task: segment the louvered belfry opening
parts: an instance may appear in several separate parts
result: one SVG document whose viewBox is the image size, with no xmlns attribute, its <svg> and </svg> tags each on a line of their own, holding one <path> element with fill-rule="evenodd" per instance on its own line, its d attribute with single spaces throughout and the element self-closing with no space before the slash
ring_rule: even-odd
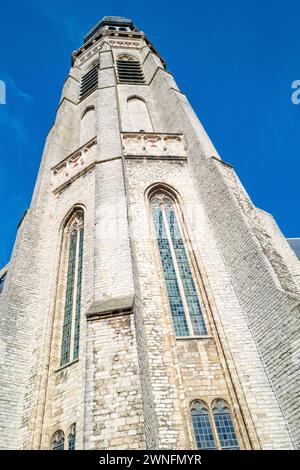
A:
<svg viewBox="0 0 300 470">
<path fill-rule="evenodd" d="M 140 62 L 134 58 L 129 56 L 122 56 L 117 59 L 117 67 L 118 79 L 119 83 L 143 84 L 145 83 L 143 71 Z"/>
<path fill-rule="evenodd" d="M 97 64 L 84 75 L 83 76 L 81 81 L 80 96 L 80 100 L 84 99 L 86 96 L 96 89 L 97 89 L 98 83 L 98 76 L 99 64 Z"/>
</svg>

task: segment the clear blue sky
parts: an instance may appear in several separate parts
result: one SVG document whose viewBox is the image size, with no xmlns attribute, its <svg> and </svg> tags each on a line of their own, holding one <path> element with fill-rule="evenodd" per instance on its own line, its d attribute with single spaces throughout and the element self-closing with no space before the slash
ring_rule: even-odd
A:
<svg viewBox="0 0 300 470">
<path fill-rule="evenodd" d="M 300 107 L 291 103 L 291 82 L 300 78 L 299 43 L 300 2 L 292 1 L 287 2 L 266 0 L 221 0 L 207 1 L 199 0 L 173 1 L 153 0 L 149 2 L 116 0 L 109 2 L 90 0 L 28 0 L 1 3 L 1 45 L 0 79 L 7 83 L 7 105 L 0 105 L 0 150 L 1 160 L 0 185 L 2 208 L 0 232 L 0 266 L 9 260 L 16 233 L 17 224 L 30 201 L 43 149 L 45 137 L 53 122 L 63 82 L 68 72 L 72 50 L 81 46 L 83 35 L 104 15 L 117 15 L 130 17 L 138 27 L 146 33 L 165 59 L 180 88 L 187 96 L 223 159 L 233 165 L 256 205 L 274 215 L 285 235 L 289 237 L 300 236 L 299 198 Z"/>
</svg>

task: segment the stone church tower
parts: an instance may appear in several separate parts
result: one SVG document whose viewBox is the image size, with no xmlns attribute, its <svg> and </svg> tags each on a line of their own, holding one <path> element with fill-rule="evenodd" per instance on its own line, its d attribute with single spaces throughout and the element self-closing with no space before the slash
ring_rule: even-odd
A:
<svg viewBox="0 0 300 470">
<path fill-rule="evenodd" d="M 253 205 L 231 166 L 221 159 L 158 52 L 145 35 L 126 18 L 105 16 L 85 37 L 83 46 L 72 54 L 72 67 L 65 82 L 54 125 L 49 133 L 31 205 L 20 224 L 11 261 L 1 272 L 0 319 L 1 376 L 0 441 L 3 449 L 227 449 L 288 449 L 300 447 L 299 398 L 300 264 L 272 217 Z"/>
</svg>

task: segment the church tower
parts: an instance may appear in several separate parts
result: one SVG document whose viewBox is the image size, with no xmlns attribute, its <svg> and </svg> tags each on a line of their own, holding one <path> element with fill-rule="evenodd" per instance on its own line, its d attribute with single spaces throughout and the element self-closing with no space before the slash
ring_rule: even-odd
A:
<svg viewBox="0 0 300 470">
<path fill-rule="evenodd" d="M 31 205 L 19 226 L 11 261 L 1 272 L 0 317 L 1 378 L 0 441 L 3 449 L 291 449 L 300 447 L 299 404 L 300 264 L 271 215 L 255 207 L 237 177 L 232 166 L 221 159 L 187 100 L 178 88 L 163 59 L 149 40 L 128 18 L 105 17 L 85 36 L 83 45 L 72 56 L 72 66 L 64 84 L 55 122 L 49 133 Z"/>
</svg>

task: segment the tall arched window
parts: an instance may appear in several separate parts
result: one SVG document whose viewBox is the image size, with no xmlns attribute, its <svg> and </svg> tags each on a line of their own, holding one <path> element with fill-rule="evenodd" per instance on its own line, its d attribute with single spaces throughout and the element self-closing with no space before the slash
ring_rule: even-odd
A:
<svg viewBox="0 0 300 470">
<path fill-rule="evenodd" d="M 190 409 L 196 444 L 197 448 L 201 449 L 238 450 L 239 446 L 232 419 L 229 405 L 223 399 L 216 399 L 212 404 L 211 409 L 201 400 L 196 400 L 192 402 Z"/>
<path fill-rule="evenodd" d="M 157 242 L 161 259 L 165 281 L 174 328 L 176 336 L 203 335 L 207 335 L 207 331 L 204 320 L 196 287 L 185 248 L 182 235 L 177 216 L 178 212 L 174 200 L 165 193 L 161 192 L 151 197 L 151 203 Z"/>
<path fill-rule="evenodd" d="M 80 146 L 84 145 L 85 144 L 93 138 L 95 137 L 96 133 L 96 115 L 94 106 L 89 106 L 84 112 L 81 118 L 80 131 Z"/>
<path fill-rule="evenodd" d="M 153 129 L 148 109 L 147 105 L 141 98 L 137 97 L 132 97 L 128 99 L 128 110 L 130 119 L 131 127 L 131 131 L 137 132 L 141 131 L 149 132 L 153 132 Z"/>
<path fill-rule="evenodd" d="M 202 449 L 216 449 L 214 437 L 212 429 L 209 411 L 207 406 L 203 401 L 197 400 L 192 403 L 191 408 L 191 414 L 197 448 Z"/>
<path fill-rule="evenodd" d="M 68 450 L 75 450 L 76 436 L 76 425 L 74 422 L 70 428 L 68 435 Z"/>
<path fill-rule="evenodd" d="M 239 449 L 239 447 L 233 423 L 229 406 L 224 400 L 218 399 L 213 402 L 212 408 L 215 425 L 217 431 L 220 444 L 222 449 Z"/>
<path fill-rule="evenodd" d="M 82 277 L 83 246 L 84 230 L 84 219 L 82 210 L 78 209 L 72 216 L 64 230 L 64 246 L 67 251 L 67 273 L 65 299 L 64 316 L 61 351 L 61 366 L 62 366 L 78 358 L 79 348 L 80 324 L 81 299 Z"/>
<path fill-rule="evenodd" d="M 65 440 L 63 431 L 57 431 L 54 435 L 51 442 L 51 449 L 54 450 L 64 450 L 64 440 Z"/>
</svg>

